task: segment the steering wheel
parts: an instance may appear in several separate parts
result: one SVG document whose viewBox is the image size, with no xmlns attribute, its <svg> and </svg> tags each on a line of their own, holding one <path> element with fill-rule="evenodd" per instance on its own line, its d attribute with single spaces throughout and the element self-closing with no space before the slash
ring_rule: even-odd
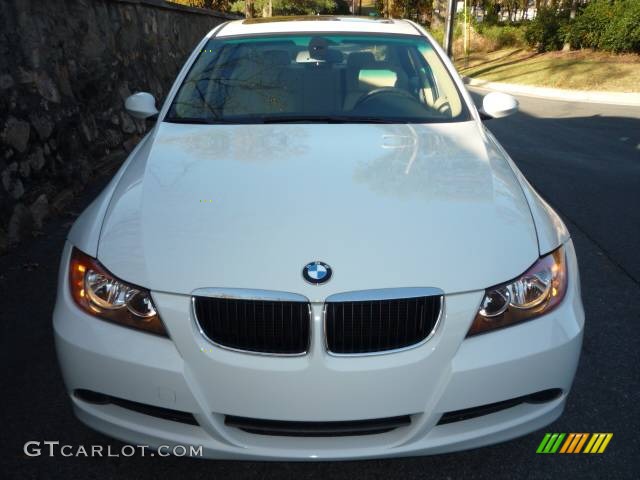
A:
<svg viewBox="0 0 640 480">
<path fill-rule="evenodd" d="M 378 96 L 383 95 L 394 95 L 410 99 L 416 102 L 420 102 L 417 98 L 410 93 L 405 90 L 395 87 L 382 87 L 370 91 L 365 94 L 357 100 L 353 107 L 353 111 L 360 107 L 365 103 Z"/>
<path fill-rule="evenodd" d="M 447 97 L 439 97 L 434 103 L 433 107 L 438 113 L 445 114 L 450 114 L 451 110 L 451 108 L 450 104 L 446 98 Z"/>
</svg>

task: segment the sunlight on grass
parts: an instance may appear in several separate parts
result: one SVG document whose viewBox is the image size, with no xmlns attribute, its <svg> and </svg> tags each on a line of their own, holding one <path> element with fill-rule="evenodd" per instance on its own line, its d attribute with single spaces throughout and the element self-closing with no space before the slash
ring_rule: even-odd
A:
<svg viewBox="0 0 640 480">
<path fill-rule="evenodd" d="M 554 52 L 542 54 L 521 49 L 507 49 L 488 53 L 474 53 L 467 59 L 457 59 L 455 63 L 462 75 L 497 82 L 525 84 L 547 87 L 586 90 L 600 90 L 626 92 L 640 92 L 640 55 L 616 55 L 587 51 L 565 52 Z"/>
</svg>

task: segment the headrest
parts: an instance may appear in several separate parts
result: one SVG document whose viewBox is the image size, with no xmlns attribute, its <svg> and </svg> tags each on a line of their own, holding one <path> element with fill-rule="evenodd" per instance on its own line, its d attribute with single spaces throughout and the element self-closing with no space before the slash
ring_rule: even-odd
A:
<svg viewBox="0 0 640 480">
<path fill-rule="evenodd" d="M 295 61 L 297 62 L 295 63 L 309 63 L 316 62 L 318 61 L 312 58 L 311 58 L 310 54 L 308 50 L 298 51 Z"/>
<path fill-rule="evenodd" d="M 282 50 L 269 50 L 261 53 L 261 61 L 267 64 L 277 66 L 289 65 L 291 60 L 289 52 Z"/>
<path fill-rule="evenodd" d="M 347 63 L 348 67 L 355 68 L 359 68 L 367 66 L 373 66 L 376 62 L 374 55 L 370 52 L 353 52 L 348 55 L 347 59 Z"/>
<path fill-rule="evenodd" d="M 397 81 L 397 76 L 396 72 L 386 69 L 361 69 L 359 71 L 358 78 L 360 85 L 369 88 L 395 87 Z"/>
<path fill-rule="evenodd" d="M 338 50 L 330 49 L 326 51 L 325 60 L 319 60 L 312 58 L 308 50 L 301 51 L 297 53 L 296 59 L 296 63 L 316 63 L 320 62 L 333 63 L 340 63 L 344 60 L 344 55 Z"/>
</svg>

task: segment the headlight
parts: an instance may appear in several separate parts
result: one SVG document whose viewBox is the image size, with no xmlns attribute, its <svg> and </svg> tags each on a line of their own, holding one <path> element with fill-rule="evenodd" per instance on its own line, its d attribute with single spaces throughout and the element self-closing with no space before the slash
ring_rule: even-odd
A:
<svg viewBox="0 0 640 480">
<path fill-rule="evenodd" d="M 547 313 L 557 306 L 565 295 L 567 284 L 566 260 L 564 249 L 560 247 L 551 253 L 539 259 L 530 269 L 517 279 L 509 283 L 493 287 L 487 290 L 474 321 L 471 326 L 467 335 L 470 336 L 508 326 L 523 321 L 532 319 Z"/>
<path fill-rule="evenodd" d="M 92 316 L 129 327 L 167 336 L 166 331 L 155 308 L 149 291 L 143 288 L 132 285 L 118 279 L 110 273 L 95 259 L 74 248 L 72 252 L 69 270 L 69 280 L 72 297 L 79 307 Z"/>
</svg>

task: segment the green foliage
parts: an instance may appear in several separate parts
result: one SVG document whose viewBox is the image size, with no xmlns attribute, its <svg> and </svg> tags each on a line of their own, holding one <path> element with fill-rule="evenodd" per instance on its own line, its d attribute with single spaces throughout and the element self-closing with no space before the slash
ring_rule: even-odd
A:
<svg viewBox="0 0 640 480">
<path fill-rule="evenodd" d="M 526 27 L 524 34 L 525 40 L 530 46 L 535 48 L 540 52 L 544 52 L 558 50 L 563 47 L 567 33 L 567 29 L 569 22 L 569 12 L 565 10 L 558 11 L 553 7 L 541 7 L 536 16 Z"/>
<path fill-rule="evenodd" d="M 499 22 L 498 7 L 512 10 L 516 8 L 522 9 L 529 4 L 528 0 L 474 0 L 485 12 L 483 21 L 479 23 L 473 21 L 475 30 L 483 37 L 471 44 L 471 49 L 488 50 L 522 46 L 526 43 L 540 52 L 559 50 L 568 42 L 572 48 L 589 48 L 614 52 L 640 52 L 640 0 L 590 0 L 572 21 L 568 18 L 572 0 L 556 0 L 540 1 L 540 7 L 535 18 L 519 25 L 514 22 Z M 272 15 L 348 14 L 351 0 L 272 0 Z M 433 0 L 373 0 L 372 4 L 376 6 L 378 12 L 396 17 L 406 17 L 429 24 L 433 11 Z M 245 0 L 171 0 L 178 3 L 244 14 Z M 253 0 L 253 9 L 256 16 L 267 15 L 269 0 Z M 438 41 L 442 41 L 443 31 L 437 30 L 431 32 Z M 461 37 L 461 29 L 457 23 L 453 38 Z M 463 15 L 458 14 L 458 23 Z"/>
<path fill-rule="evenodd" d="M 640 0 L 594 0 L 579 14 L 571 25 L 568 34 L 568 38 L 573 48 L 591 48 L 614 52 L 633 52 L 640 53 Z"/>
<path fill-rule="evenodd" d="M 189 6 L 211 9 L 216 11 L 225 12 L 229 10 L 231 1 L 227 0 L 170 0 L 174 3 L 177 3 Z"/>
<path fill-rule="evenodd" d="M 568 40 L 573 48 L 599 48 L 602 36 L 615 14 L 614 10 L 615 6 L 608 0 L 593 0 L 576 18 L 571 24 L 568 35 Z"/>
<path fill-rule="evenodd" d="M 484 15 L 482 23 L 489 26 L 494 25 L 498 25 L 500 18 L 498 13 L 497 2 L 496 0 L 485 0 L 484 5 Z"/>
<path fill-rule="evenodd" d="M 631 52 L 640 53 L 640 1 L 636 0 L 628 0 L 624 2 L 621 2 L 622 8 L 621 14 L 613 19 L 613 20 L 608 26 L 602 38 L 600 49 L 615 52 Z"/>
<path fill-rule="evenodd" d="M 481 23 L 476 26 L 477 32 L 484 37 L 490 47 L 489 50 L 496 50 L 511 47 L 521 47 L 525 45 L 525 30 L 524 26 L 505 24 L 484 25 Z"/>
<path fill-rule="evenodd" d="M 442 28 L 436 28 L 434 29 L 430 29 L 429 32 L 440 45 L 444 45 L 444 29 Z"/>
<path fill-rule="evenodd" d="M 272 16 L 289 15 L 304 15 L 346 13 L 348 12 L 348 5 L 345 0 L 272 0 Z M 254 0 L 253 5 L 254 11 L 256 16 L 262 16 L 262 12 L 266 10 L 268 0 Z M 245 2 L 241 0 L 236 0 L 231 5 L 231 11 L 238 13 L 244 13 L 245 9 Z"/>
<path fill-rule="evenodd" d="M 539 52 L 560 50 L 567 41 L 573 49 L 587 48 L 615 52 L 633 52 L 640 53 L 640 0 L 592 0 L 573 20 L 569 20 L 569 10 L 565 8 L 541 8 L 535 19 L 531 21 L 526 29 L 525 38 L 530 46 L 537 48 Z"/>
<path fill-rule="evenodd" d="M 300 15 L 324 13 L 333 13 L 337 6 L 335 1 L 331 0 L 274 0 L 273 5 L 274 15 Z"/>
</svg>

